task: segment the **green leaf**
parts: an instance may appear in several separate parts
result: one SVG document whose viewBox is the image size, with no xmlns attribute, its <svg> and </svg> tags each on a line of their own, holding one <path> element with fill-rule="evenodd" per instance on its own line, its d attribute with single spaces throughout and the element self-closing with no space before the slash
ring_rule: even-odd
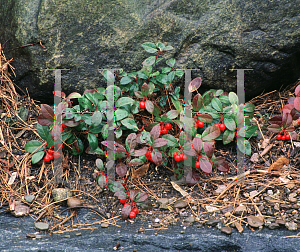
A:
<svg viewBox="0 0 300 252">
<path fill-rule="evenodd" d="M 103 76 L 107 82 L 107 84 L 115 82 L 114 81 L 114 74 L 111 72 L 107 70 L 104 70 L 103 72 Z"/>
<path fill-rule="evenodd" d="M 44 151 L 38 151 L 37 153 L 33 154 L 32 159 L 32 164 L 36 164 L 37 163 L 44 157 L 45 153 Z"/>
<path fill-rule="evenodd" d="M 151 56 L 149 57 L 142 62 L 143 65 L 146 66 L 151 66 L 155 63 L 156 57 L 157 56 Z"/>
<path fill-rule="evenodd" d="M 79 155 L 83 152 L 84 148 L 84 146 L 82 140 L 79 138 L 77 138 L 75 142 L 74 141 L 73 145 L 76 145 L 72 147 L 72 154 L 75 155 Z"/>
<path fill-rule="evenodd" d="M 166 98 L 167 100 L 166 96 L 161 96 L 160 99 L 160 105 L 161 107 L 165 107 L 166 105 L 166 100 L 167 102 Z"/>
<path fill-rule="evenodd" d="M 232 142 L 235 136 L 235 132 L 233 131 L 229 131 L 231 130 L 226 129 L 223 135 L 223 143 L 224 145 L 229 143 Z"/>
<path fill-rule="evenodd" d="M 168 140 L 167 146 L 170 147 L 179 147 L 179 144 L 177 139 L 173 136 L 169 134 L 165 134 L 167 135 L 164 135 L 161 137 L 167 140 Z"/>
<path fill-rule="evenodd" d="M 130 118 L 127 118 L 121 121 L 121 122 L 125 127 L 129 129 L 133 129 L 135 131 L 139 130 L 138 129 L 136 122 L 134 120 Z"/>
<path fill-rule="evenodd" d="M 219 100 L 223 103 L 227 105 L 230 104 L 228 96 L 225 96 L 221 95 L 220 97 L 219 95 Z"/>
<path fill-rule="evenodd" d="M 158 51 L 155 45 L 156 44 L 154 44 L 150 42 L 145 42 L 147 43 L 143 43 L 142 46 L 144 49 L 145 50 L 150 53 L 156 53 Z"/>
<path fill-rule="evenodd" d="M 176 60 L 173 58 L 169 59 L 166 61 L 166 63 L 170 68 L 171 66 L 170 70 L 173 66 L 174 67 Z"/>
<path fill-rule="evenodd" d="M 235 131 L 236 127 L 236 124 L 234 119 L 230 116 L 224 116 L 224 123 L 226 127 L 227 128 L 231 131 Z"/>
<path fill-rule="evenodd" d="M 120 82 L 120 85 L 125 85 L 131 83 L 133 79 L 127 76 L 126 76 L 122 77 L 122 78 Z"/>
<path fill-rule="evenodd" d="M 169 67 L 165 67 L 163 68 L 162 69 L 162 73 L 164 74 L 169 72 L 173 69 Z"/>
<path fill-rule="evenodd" d="M 180 101 L 176 100 L 172 97 L 171 98 L 172 102 L 174 106 L 179 113 L 183 110 L 182 105 Z"/>
<path fill-rule="evenodd" d="M 201 139 L 204 141 L 211 141 L 217 138 L 220 134 L 221 133 L 219 128 L 216 126 L 211 126 L 207 128 L 206 128 L 204 132 L 203 131 Z"/>
<path fill-rule="evenodd" d="M 114 131 L 117 139 L 121 137 L 122 135 L 122 130 L 123 129 L 119 128 L 118 129 Z"/>
<path fill-rule="evenodd" d="M 254 104 L 249 103 L 244 106 L 244 110 L 245 112 L 252 113 L 253 112 L 255 108 Z"/>
<path fill-rule="evenodd" d="M 71 119 L 78 113 L 72 108 L 67 108 L 63 110 L 62 113 L 63 114 L 65 114 L 65 119 Z"/>
<path fill-rule="evenodd" d="M 124 109 L 117 109 L 115 112 L 115 120 L 118 121 L 119 121 L 127 117 L 129 113 Z"/>
<path fill-rule="evenodd" d="M 108 184 L 108 186 L 109 190 L 113 192 L 114 193 L 118 191 L 125 191 L 125 189 L 123 185 L 119 182 L 112 182 Z"/>
<path fill-rule="evenodd" d="M 156 44 L 157 49 L 158 47 L 160 51 L 163 51 L 165 49 L 165 45 L 163 43 L 159 42 Z"/>
<path fill-rule="evenodd" d="M 214 97 L 211 102 L 213 108 L 218 111 L 221 112 L 222 112 L 223 108 L 222 104 L 220 100 L 218 98 Z"/>
<path fill-rule="evenodd" d="M 231 104 L 235 104 L 238 105 L 238 97 L 234 92 L 230 92 L 229 95 L 229 100 Z"/>
<path fill-rule="evenodd" d="M 183 146 L 186 142 L 187 140 L 185 132 L 182 131 L 180 134 L 179 139 L 180 146 Z"/>
<path fill-rule="evenodd" d="M 256 125 L 253 125 L 249 126 L 245 126 L 247 127 L 245 131 L 245 137 L 249 138 L 254 135 L 258 128 L 258 126 Z"/>
<path fill-rule="evenodd" d="M 173 71 L 169 73 L 168 76 L 168 83 L 172 83 L 172 81 L 173 81 L 175 76 L 175 72 Z"/>
<path fill-rule="evenodd" d="M 75 92 L 73 92 L 66 97 L 68 99 L 70 99 L 78 98 L 82 97 L 79 93 Z"/>
<path fill-rule="evenodd" d="M 92 110 L 93 108 L 91 101 L 84 96 L 80 98 L 78 98 L 78 101 L 81 108 L 86 109 Z"/>
<path fill-rule="evenodd" d="M 97 180 L 98 185 L 102 188 L 104 188 L 105 187 L 107 183 L 107 179 L 106 176 L 102 175 L 98 177 Z"/>
<path fill-rule="evenodd" d="M 96 136 L 94 134 L 88 133 L 88 139 L 89 145 L 90 145 L 92 149 L 96 149 L 98 146 L 98 140 Z"/>
<path fill-rule="evenodd" d="M 36 126 L 37 132 L 42 139 L 47 140 L 48 135 L 50 134 L 49 131 L 49 127 L 47 126 L 43 126 L 38 123 L 37 124 Z"/>
<path fill-rule="evenodd" d="M 177 118 L 179 113 L 178 112 L 177 110 L 172 110 L 168 111 L 166 115 L 168 119 L 172 120 L 173 119 Z"/>
<path fill-rule="evenodd" d="M 103 161 L 102 160 L 98 158 L 97 160 L 96 158 L 96 165 L 97 167 L 100 171 L 103 170 Z"/>
<path fill-rule="evenodd" d="M 27 142 L 24 147 L 24 148 L 27 152 L 32 153 L 39 147 L 42 145 L 43 145 L 43 143 L 37 140 L 32 140 L 28 142 Z"/>
<path fill-rule="evenodd" d="M 91 118 L 92 125 L 95 127 L 99 126 L 101 124 L 102 120 L 102 115 L 98 110 L 94 112 Z"/>
<path fill-rule="evenodd" d="M 176 70 L 175 73 L 176 76 L 181 77 L 184 75 L 184 71 L 180 70 Z"/>
<path fill-rule="evenodd" d="M 247 155 L 251 155 L 251 146 L 248 140 L 247 140 L 243 138 L 237 138 L 237 145 L 239 150 L 243 153 Z"/>
</svg>

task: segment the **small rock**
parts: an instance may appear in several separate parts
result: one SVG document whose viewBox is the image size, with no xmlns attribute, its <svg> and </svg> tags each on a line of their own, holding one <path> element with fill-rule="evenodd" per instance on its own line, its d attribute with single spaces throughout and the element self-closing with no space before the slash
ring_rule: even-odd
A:
<svg viewBox="0 0 300 252">
<path fill-rule="evenodd" d="M 286 222 L 285 225 L 288 230 L 292 231 L 296 231 L 298 229 L 298 225 L 294 222 Z"/>
<path fill-rule="evenodd" d="M 34 201 L 35 197 L 34 195 L 26 195 L 24 198 L 26 201 L 30 203 L 30 202 Z"/>
<path fill-rule="evenodd" d="M 247 211 L 247 209 L 244 205 L 240 205 L 235 209 L 234 214 L 238 215 L 242 215 L 244 211 L 245 213 Z"/>
<path fill-rule="evenodd" d="M 277 229 L 281 226 L 277 223 L 270 223 L 267 227 L 272 230 Z"/>
<path fill-rule="evenodd" d="M 160 221 L 160 219 L 159 218 L 155 218 L 154 222 L 155 220 L 155 223 L 159 223 Z"/>
<path fill-rule="evenodd" d="M 27 206 L 21 203 L 17 204 L 16 204 L 13 212 L 12 213 L 15 217 L 19 217 L 26 216 L 29 214 L 30 210 L 31 209 Z"/>
<path fill-rule="evenodd" d="M 226 189 L 226 185 L 219 185 L 217 189 L 214 191 L 218 194 L 220 194 Z"/>
<path fill-rule="evenodd" d="M 280 210 L 279 205 L 279 203 L 275 203 L 274 208 L 274 210 L 279 211 Z"/>
<path fill-rule="evenodd" d="M 26 236 L 26 238 L 36 238 L 36 234 L 31 233 L 27 233 Z"/>
<path fill-rule="evenodd" d="M 71 207 L 81 206 L 82 204 L 81 200 L 77 198 L 72 197 L 67 200 L 67 204 L 70 208 Z"/>
<path fill-rule="evenodd" d="M 223 227 L 219 230 L 223 233 L 228 234 L 226 235 L 231 235 L 232 233 L 232 228 L 228 226 L 225 226 Z"/>
<path fill-rule="evenodd" d="M 250 226 L 256 228 L 257 228 L 263 225 L 264 223 L 260 218 L 252 215 L 251 215 L 247 217 L 247 221 Z"/>
<path fill-rule="evenodd" d="M 192 210 L 195 211 L 199 210 L 198 209 L 197 206 L 192 206 Z"/>
<path fill-rule="evenodd" d="M 250 197 L 256 196 L 255 195 L 259 192 L 256 190 L 250 192 Z"/>
<path fill-rule="evenodd" d="M 225 214 L 232 211 L 233 210 L 233 206 L 231 204 L 230 206 L 222 209 L 221 211 L 224 215 Z"/>
<path fill-rule="evenodd" d="M 273 195 L 273 191 L 271 190 L 267 190 L 267 194 L 269 195 Z"/>
<path fill-rule="evenodd" d="M 36 222 L 35 224 L 35 228 L 36 228 L 42 231 L 45 231 L 49 229 L 49 224 L 48 223 L 40 222 Z"/>
<path fill-rule="evenodd" d="M 208 220 L 204 223 L 208 226 L 211 226 L 212 227 L 217 225 L 220 221 L 219 219 L 215 219 L 213 218 Z"/>
<path fill-rule="evenodd" d="M 105 222 L 102 222 L 101 224 L 101 228 L 105 228 L 109 227 L 109 224 Z"/>
<path fill-rule="evenodd" d="M 238 222 L 237 221 L 233 223 L 234 225 L 237 229 L 239 233 L 242 233 L 243 229 L 242 225 Z"/>
<path fill-rule="evenodd" d="M 297 203 L 297 198 L 290 198 L 289 196 L 289 201 L 292 203 Z"/>
<path fill-rule="evenodd" d="M 217 228 L 220 230 L 223 226 L 222 222 L 218 222 L 220 223 L 217 223 Z"/>
<path fill-rule="evenodd" d="M 285 184 L 285 187 L 291 190 L 292 189 L 296 186 L 295 185 L 294 183 L 287 183 L 289 184 Z"/>
<path fill-rule="evenodd" d="M 186 217 L 185 222 L 191 223 L 195 222 L 195 217 L 193 216 L 191 216 L 187 218 Z"/>
<path fill-rule="evenodd" d="M 243 195 L 245 198 L 249 198 L 249 196 L 250 196 L 248 192 L 244 192 Z"/>
<path fill-rule="evenodd" d="M 169 204 L 169 199 L 167 198 L 161 198 L 156 201 L 159 203 L 159 208 L 164 209 L 168 209 L 167 205 Z"/>
<path fill-rule="evenodd" d="M 81 234 L 83 233 L 78 232 L 74 235 L 79 236 L 83 235 Z"/>
<path fill-rule="evenodd" d="M 216 207 L 205 205 L 207 206 L 205 206 L 207 211 L 210 212 L 219 212 L 220 210 Z"/>
<path fill-rule="evenodd" d="M 57 188 L 52 190 L 52 195 L 55 202 L 59 201 L 63 201 L 63 200 L 68 198 L 72 196 L 72 194 L 70 190 L 65 188 Z"/>
<path fill-rule="evenodd" d="M 153 223 L 152 227 L 153 226 L 155 228 L 159 228 L 161 225 L 158 223 Z"/>
<path fill-rule="evenodd" d="M 175 208 L 184 208 L 189 204 L 185 201 L 183 200 L 179 200 L 175 202 L 174 207 Z"/>
</svg>

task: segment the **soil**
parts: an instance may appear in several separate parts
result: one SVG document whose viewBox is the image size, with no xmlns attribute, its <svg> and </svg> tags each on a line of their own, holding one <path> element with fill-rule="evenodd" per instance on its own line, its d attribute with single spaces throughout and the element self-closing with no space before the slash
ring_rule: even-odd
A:
<svg viewBox="0 0 300 252">
<path fill-rule="evenodd" d="M 252 149 L 252 156 L 245 156 L 244 165 L 245 174 L 236 182 L 237 153 L 235 142 L 225 145 L 217 141 L 215 151 L 216 156 L 224 156 L 229 165 L 229 172 L 225 174 L 217 170 L 208 175 L 201 173 L 199 182 L 191 187 L 177 181 L 175 185 L 171 183 L 174 174 L 170 167 L 160 166 L 151 163 L 147 172 L 140 178 L 132 178 L 132 170 L 128 171 L 124 181 L 128 190 L 135 189 L 148 193 L 152 208 L 148 210 L 141 210 L 136 219 L 125 221 L 134 222 L 139 218 L 149 225 L 143 228 L 159 230 L 167 228 L 171 225 L 201 225 L 235 227 L 241 232 L 246 226 L 253 230 L 269 227 L 270 229 L 284 227 L 290 230 L 296 230 L 300 228 L 300 214 L 299 166 L 300 158 L 298 141 L 277 141 L 275 135 L 266 129 L 269 124 L 266 120 L 274 115 L 281 114 L 281 109 L 293 92 L 299 81 L 280 92 L 276 91 L 261 95 L 251 100 L 255 107 L 255 117 L 260 127 L 259 136 L 249 139 Z M 8 80 L 1 92 L 1 127 L 0 164 L 1 208 L 8 211 L 14 212 L 13 207 L 20 202 L 30 208 L 30 216 L 37 221 L 45 222 L 50 224 L 49 233 L 63 232 L 70 229 L 77 222 L 76 215 L 80 215 L 80 209 L 73 211 L 70 219 L 70 211 L 59 214 L 66 206 L 59 204 L 54 204 L 51 193 L 53 189 L 58 187 L 69 188 L 75 198 L 79 198 L 87 209 L 96 209 L 100 215 L 94 226 L 107 222 L 112 226 L 124 221 L 120 217 L 122 206 L 119 201 L 107 188 L 101 189 L 92 175 L 96 168 L 95 160 L 101 156 L 84 154 L 80 156 L 71 156 L 64 150 L 63 165 L 63 182 L 59 185 L 53 183 L 53 163 L 40 163 L 32 165 L 28 153 L 24 151 L 24 146 L 29 140 L 38 139 L 35 129 L 36 120 L 39 113 L 39 108 L 29 96 L 21 96 L 16 93 Z M 288 164 L 268 173 L 269 166 L 282 157 L 288 159 Z M 170 201 L 164 208 L 160 208 L 158 200 L 164 197 Z M 28 203 L 24 198 L 28 194 L 35 195 L 34 203 Z M 20 111 L 22 107 L 28 109 L 28 116 L 21 117 Z M 15 171 L 18 175 L 13 183 L 7 183 Z M 266 146 L 273 145 L 265 154 L 261 154 Z M 181 201 L 181 206 L 173 207 L 177 201 Z M 295 120 L 296 131 L 299 136 L 298 124 Z"/>
</svg>

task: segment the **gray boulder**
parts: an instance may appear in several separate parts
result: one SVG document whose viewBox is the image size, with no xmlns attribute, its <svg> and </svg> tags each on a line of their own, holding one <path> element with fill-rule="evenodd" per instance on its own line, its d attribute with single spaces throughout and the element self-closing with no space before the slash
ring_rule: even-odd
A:
<svg viewBox="0 0 300 252">
<path fill-rule="evenodd" d="M 10 1 L 0 0 L 0 43 L 7 41 L 4 50 L 7 58 L 13 58 L 17 76 L 15 81 L 20 88 L 28 90 L 31 97 L 49 103 L 55 79 L 53 71 L 45 71 L 46 68 L 63 68 L 71 70 L 62 72 L 62 89 L 68 93 L 75 91 L 82 92 L 87 88 L 92 88 L 106 85 L 98 69 L 121 68 L 128 72 L 141 70 L 141 62 L 151 55 L 142 49 L 141 44 L 145 42 L 162 42 L 175 48 L 162 56 L 166 59 L 173 57 L 177 60 L 176 67 L 182 69 L 191 68 L 200 70 L 192 70 L 192 78 L 202 76 L 203 86 L 209 88 L 221 88 L 227 91 L 236 91 L 236 72 L 229 69 L 254 69 L 245 73 L 245 87 L 247 99 L 266 91 L 295 82 L 300 74 L 300 0 L 275 0 L 271 1 L 253 0 L 249 1 L 237 0 L 141 0 L 105 1 L 53 0 Z M 37 44 L 12 50 L 17 47 L 41 41 L 46 49 Z"/>
</svg>

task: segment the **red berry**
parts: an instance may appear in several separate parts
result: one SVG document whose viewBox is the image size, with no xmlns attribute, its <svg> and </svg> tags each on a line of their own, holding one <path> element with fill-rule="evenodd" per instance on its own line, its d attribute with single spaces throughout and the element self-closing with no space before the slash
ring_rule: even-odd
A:
<svg viewBox="0 0 300 252">
<path fill-rule="evenodd" d="M 54 149 L 54 145 L 49 148 L 53 150 Z"/>
<path fill-rule="evenodd" d="M 279 134 L 276 136 L 277 140 L 281 140 L 281 135 Z"/>
<path fill-rule="evenodd" d="M 180 154 L 175 156 L 175 161 L 177 162 L 181 161 L 181 157 Z"/>
<path fill-rule="evenodd" d="M 178 154 L 177 152 L 174 152 L 173 155 L 174 159 Z"/>
<path fill-rule="evenodd" d="M 139 106 L 141 109 L 145 109 L 145 102 L 143 101 L 141 101 L 139 105 Z"/>
<path fill-rule="evenodd" d="M 145 158 L 150 158 L 152 156 L 152 152 L 148 150 L 145 155 L 147 157 Z"/>
<path fill-rule="evenodd" d="M 139 211 L 137 208 L 135 208 L 131 211 L 137 214 L 136 215 L 140 212 Z"/>
<path fill-rule="evenodd" d="M 125 204 L 127 200 L 128 199 L 120 199 L 120 203 L 123 204 Z"/>
<path fill-rule="evenodd" d="M 53 154 L 54 159 L 58 159 L 61 155 L 60 152 L 56 151 L 54 151 Z"/>
<path fill-rule="evenodd" d="M 225 124 L 220 124 L 219 127 L 220 130 L 223 131 L 224 131 L 226 127 Z"/>
<path fill-rule="evenodd" d="M 237 137 L 237 131 L 235 131 L 235 137 Z"/>
<path fill-rule="evenodd" d="M 60 131 L 62 134 L 63 130 L 63 127 L 59 126 Z"/>
<path fill-rule="evenodd" d="M 170 123 L 166 123 L 165 125 L 165 129 L 169 130 L 172 129 L 172 125 Z"/>
<path fill-rule="evenodd" d="M 136 213 L 133 211 L 131 211 L 129 215 L 129 218 L 132 219 L 136 217 Z"/>
<path fill-rule="evenodd" d="M 198 120 L 197 120 L 196 124 L 198 127 L 203 128 L 204 127 L 204 123 L 202 121 Z"/>
<path fill-rule="evenodd" d="M 203 172 L 207 175 L 211 174 L 209 173 Z"/>
<path fill-rule="evenodd" d="M 298 124 L 300 125 L 300 120 L 298 120 Z"/>
<path fill-rule="evenodd" d="M 167 134 L 168 132 L 169 131 L 165 128 L 164 127 L 161 131 L 161 134 Z"/>
<path fill-rule="evenodd" d="M 44 161 L 47 162 L 48 162 L 52 159 L 50 155 L 49 156 L 48 152 L 44 158 Z"/>
<path fill-rule="evenodd" d="M 282 136 L 281 139 L 283 142 L 286 138 L 286 136 Z"/>
<path fill-rule="evenodd" d="M 183 156 L 182 155 L 182 160 L 186 160 L 187 158 L 188 157 L 184 154 L 182 154 Z"/>
<path fill-rule="evenodd" d="M 67 126 L 63 123 L 61 124 L 62 128 L 66 128 Z"/>
<path fill-rule="evenodd" d="M 290 134 L 287 134 L 285 137 L 286 140 L 289 140 L 290 138 Z"/>
<path fill-rule="evenodd" d="M 126 203 L 125 202 L 124 207 L 130 204 Z"/>
<path fill-rule="evenodd" d="M 200 163 L 198 162 L 195 163 L 195 168 L 199 169 L 200 167 Z"/>
</svg>

